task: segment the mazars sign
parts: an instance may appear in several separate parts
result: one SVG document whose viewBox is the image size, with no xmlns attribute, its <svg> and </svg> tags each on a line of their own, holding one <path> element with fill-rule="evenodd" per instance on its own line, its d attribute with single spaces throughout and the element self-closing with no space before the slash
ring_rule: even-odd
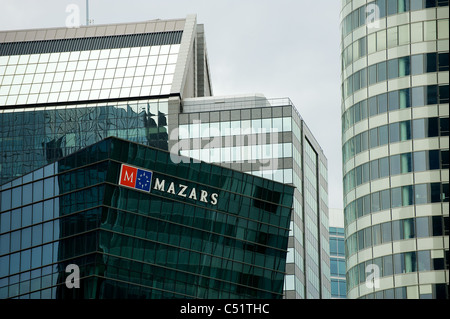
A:
<svg viewBox="0 0 450 319">
<path fill-rule="evenodd" d="M 153 190 L 168 194 L 172 194 L 181 197 L 210 204 L 214 206 L 217 205 L 218 198 L 218 194 L 209 192 L 203 189 L 199 189 L 180 183 L 178 183 L 157 177 L 153 178 L 153 172 L 148 170 L 124 164 L 122 164 L 120 174 L 119 185 L 147 192 L 151 192 Z"/>
</svg>

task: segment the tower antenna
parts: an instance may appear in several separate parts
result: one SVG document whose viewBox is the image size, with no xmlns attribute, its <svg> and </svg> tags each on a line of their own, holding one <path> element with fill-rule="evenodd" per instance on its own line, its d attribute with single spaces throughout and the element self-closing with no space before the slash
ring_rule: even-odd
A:
<svg viewBox="0 0 450 319">
<path fill-rule="evenodd" d="M 86 0 L 86 25 L 89 26 L 89 0 Z"/>
</svg>

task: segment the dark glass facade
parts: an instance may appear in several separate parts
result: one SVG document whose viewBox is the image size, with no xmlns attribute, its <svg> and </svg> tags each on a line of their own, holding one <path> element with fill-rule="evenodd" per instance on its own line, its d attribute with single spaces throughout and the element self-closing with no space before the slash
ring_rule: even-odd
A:
<svg viewBox="0 0 450 319">
<path fill-rule="evenodd" d="M 169 152 L 115 138 L 108 138 L 3 185 L 0 191 L 0 298 L 282 298 L 290 220 L 294 187 L 203 162 L 177 161 Z M 118 185 L 121 178 L 121 168 L 124 163 L 147 172 L 151 185 L 149 192 Z M 72 264 L 78 265 L 80 272 L 80 288 L 70 288 L 65 284 L 69 274 L 65 268 Z"/>
</svg>

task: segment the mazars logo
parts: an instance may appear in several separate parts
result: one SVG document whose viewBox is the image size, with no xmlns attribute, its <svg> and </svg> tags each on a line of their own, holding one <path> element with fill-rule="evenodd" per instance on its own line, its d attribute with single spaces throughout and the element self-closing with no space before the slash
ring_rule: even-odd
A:
<svg viewBox="0 0 450 319">
<path fill-rule="evenodd" d="M 151 171 L 146 170 L 127 165 L 122 164 L 121 169 L 119 185 L 125 186 L 149 192 L 151 187 L 152 173 Z"/>
<path fill-rule="evenodd" d="M 167 182 L 163 179 L 156 178 L 153 187 L 152 184 L 152 178 L 153 172 L 143 169 L 124 164 L 122 163 L 120 175 L 119 185 L 141 190 L 149 193 L 152 189 L 158 191 L 175 195 L 193 200 L 211 204 L 212 205 L 217 205 L 218 197 L 218 193 L 211 193 L 203 189 L 199 190 L 193 187 L 179 183 L 172 182 Z"/>
</svg>

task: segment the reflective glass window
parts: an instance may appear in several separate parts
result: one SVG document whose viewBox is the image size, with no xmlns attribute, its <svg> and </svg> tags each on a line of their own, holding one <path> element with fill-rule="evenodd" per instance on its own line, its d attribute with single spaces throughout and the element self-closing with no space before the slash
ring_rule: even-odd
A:
<svg viewBox="0 0 450 319">
<path fill-rule="evenodd" d="M 388 74 L 388 79 L 391 79 L 399 77 L 398 66 L 398 60 L 396 59 L 392 59 L 387 61 L 388 62 L 387 66 Z"/>
<path fill-rule="evenodd" d="M 393 91 L 388 93 L 388 99 L 389 109 L 390 111 L 399 109 L 399 91 Z"/>
<path fill-rule="evenodd" d="M 381 223 L 382 237 L 382 243 L 384 243 L 392 241 L 392 235 L 391 226 L 391 222 Z"/>
<path fill-rule="evenodd" d="M 377 96 L 378 112 L 379 114 L 387 112 L 388 104 L 387 95 L 388 94 L 384 93 Z"/>
<path fill-rule="evenodd" d="M 378 82 L 385 81 L 387 79 L 386 68 L 386 62 L 382 62 L 378 64 L 377 65 L 377 80 Z"/>
</svg>

